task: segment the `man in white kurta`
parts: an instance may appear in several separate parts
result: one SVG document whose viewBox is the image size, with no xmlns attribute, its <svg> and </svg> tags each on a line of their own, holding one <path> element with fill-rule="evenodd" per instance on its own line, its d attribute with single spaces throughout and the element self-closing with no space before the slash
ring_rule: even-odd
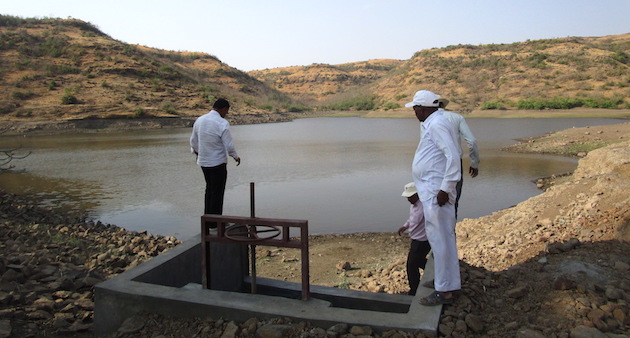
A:
<svg viewBox="0 0 630 338">
<path fill-rule="evenodd" d="M 462 115 L 445 110 L 446 105 L 448 104 L 449 100 L 440 97 L 439 102 L 439 111 L 454 125 L 458 135 L 458 139 L 457 143 L 461 160 L 463 156 L 463 150 L 461 146 L 461 141 L 463 138 L 467 145 L 470 159 L 469 173 L 472 178 L 476 177 L 480 171 L 478 169 L 480 160 L 478 147 L 477 144 L 476 139 L 467 124 L 464 117 Z M 457 219 L 458 203 L 461 196 L 463 184 L 463 166 L 462 169 L 462 176 L 458 182 L 456 187 L 457 191 L 457 196 L 455 204 L 455 209 L 456 217 Z M 421 123 L 421 139 L 424 132 L 424 123 Z M 460 166 L 462 163 L 460 159 Z"/>
<path fill-rule="evenodd" d="M 439 96 L 429 91 L 424 90 L 416 93 L 414 100 L 405 106 L 413 108 L 418 120 L 424 123 L 424 132 L 415 154 L 412 167 L 413 180 L 416 185 L 424 211 L 426 232 L 433 251 L 435 276 L 434 282 L 435 292 L 421 299 L 421 304 L 427 305 L 450 304 L 453 299 L 451 292 L 461 289 L 461 282 L 455 232 L 456 219 L 455 214 L 456 186 L 461 177 L 460 152 L 457 144 L 458 136 L 453 124 L 438 109 L 438 102 Z"/>
</svg>

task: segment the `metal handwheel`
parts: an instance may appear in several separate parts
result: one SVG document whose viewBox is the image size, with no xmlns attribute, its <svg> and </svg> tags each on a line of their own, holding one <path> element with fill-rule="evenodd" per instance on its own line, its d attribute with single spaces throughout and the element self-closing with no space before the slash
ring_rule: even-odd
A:
<svg viewBox="0 0 630 338">
<path fill-rule="evenodd" d="M 281 233 L 280 229 L 276 226 L 270 225 L 251 225 L 237 224 L 225 229 L 225 237 L 235 241 L 262 241 L 270 239 L 277 237 Z"/>
</svg>

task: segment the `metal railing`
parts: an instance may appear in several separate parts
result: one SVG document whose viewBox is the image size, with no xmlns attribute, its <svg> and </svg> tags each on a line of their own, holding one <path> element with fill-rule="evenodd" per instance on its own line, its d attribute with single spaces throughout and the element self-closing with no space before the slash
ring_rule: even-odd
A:
<svg viewBox="0 0 630 338">
<path fill-rule="evenodd" d="M 259 245 L 301 249 L 301 269 L 302 299 L 307 300 L 310 295 L 308 238 L 308 220 L 299 220 L 264 218 L 215 215 L 202 215 L 201 220 L 202 279 L 203 288 L 210 289 L 211 273 L 210 265 L 211 261 L 209 243 L 211 242 L 241 244 L 250 246 L 251 266 L 252 293 L 256 293 L 256 275 L 255 246 Z M 299 230 L 299 237 L 291 237 L 291 228 Z M 216 232 L 210 228 L 216 224 Z"/>
</svg>

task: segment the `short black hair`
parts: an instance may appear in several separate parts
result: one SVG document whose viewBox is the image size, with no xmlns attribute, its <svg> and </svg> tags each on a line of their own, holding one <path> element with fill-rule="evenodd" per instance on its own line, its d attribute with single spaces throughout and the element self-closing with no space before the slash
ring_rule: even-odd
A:
<svg viewBox="0 0 630 338">
<path fill-rule="evenodd" d="M 230 107 L 230 103 L 225 99 L 221 98 L 216 100 L 212 107 L 215 109 L 219 109 L 228 108 Z"/>
</svg>

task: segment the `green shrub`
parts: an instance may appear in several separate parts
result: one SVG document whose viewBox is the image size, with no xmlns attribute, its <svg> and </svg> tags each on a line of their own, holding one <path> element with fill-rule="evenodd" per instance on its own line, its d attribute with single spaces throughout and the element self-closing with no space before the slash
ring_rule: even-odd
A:
<svg viewBox="0 0 630 338">
<path fill-rule="evenodd" d="M 66 37 L 61 36 L 58 35 L 49 37 L 40 45 L 39 50 L 38 56 L 42 56 L 47 55 L 56 58 L 60 57 L 65 55 L 69 44 Z"/>
<path fill-rule="evenodd" d="M 484 102 L 481 107 L 482 110 L 502 110 L 507 109 L 503 101 L 497 100 L 498 101 L 494 101 Z"/>
<path fill-rule="evenodd" d="M 290 106 L 286 109 L 290 112 L 302 112 L 312 110 L 308 107 L 303 105 L 293 105 L 291 106 Z"/>
<path fill-rule="evenodd" d="M 68 93 L 65 93 L 61 100 L 61 103 L 67 105 L 73 104 L 77 104 L 78 103 L 78 99 L 73 95 L 67 92 Z"/>
<path fill-rule="evenodd" d="M 81 70 L 77 67 L 66 65 L 62 65 L 48 64 L 46 67 L 46 74 L 47 76 L 51 76 L 69 74 L 79 74 Z"/>
<path fill-rule="evenodd" d="M 12 112 L 16 109 L 17 105 L 17 104 L 11 102 L 1 101 L 0 102 L 0 115 L 4 115 L 8 114 Z"/>
<path fill-rule="evenodd" d="M 177 114 L 177 110 L 175 109 L 175 105 L 170 101 L 165 101 L 162 105 L 161 107 L 165 112 L 169 114 L 175 115 Z"/>
<path fill-rule="evenodd" d="M 547 54 L 538 52 L 535 52 L 534 54 L 527 58 L 526 62 L 533 68 L 545 69 L 547 65 L 546 66 L 545 60 L 547 60 L 548 56 Z"/>
<path fill-rule="evenodd" d="M 249 86 L 246 84 L 242 84 L 240 87 L 240 91 L 244 93 L 253 93 L 253 91 L 250 86 Z"/>
<path fill-rule="evenodd" d="M 599 108 L 608 109 L 616 109 L 624 101 L 620 98 L 606 98 L 602 97 L 596 98 L 589 97 L 581 98 L 571 98 L 555 97 L 550 99 L 544 99 L 536 98 L 519 100 L 517 104 L 518 109 L 536 110 L 549 109 L 569 109 L 579 107 Z"/>
<path fill-rule="evenodd" d="M 29 60 L 23 59 L 25 60 L 20 60 L 16 61 L 15 66 L 18 70 L 23 70 L 28 69 L 31 65 L 31 61 Z"/>
<path fill-rule="evenodd" d="M 611 56 L 614 60 L 624 64 L 630 64 L 630 58 L 626 53 L 619 51 L 620 52 L 616 52 Z"/>
<path fill-rule="evenodd" d="M 384 109 L 388 110 L 393 109 L 397 109 L 401 107 L 401 105 L 397 103 L 388 102 L 384 105 Z"/>
<path fill-rule="evenodd" d="M 206 98 L 206 102 L 211 103 L 209 104 L 214 104 L 214 103 L 217 99 L 218 98 L 213 95 L 208 95 Z"/>
<path fill-rule="evenodd" d="M 351 99 L 330 105 L 324 108 L 332 110 L 338 110 L 342 111 L 351 110 L 372 110 L 376 109 L 377 105 L 376 99 L 377 99 L 376 95 L 370 95 L 368 96 L 356 97 Z"/>
<path fill-rule="evenodd" d="M 214 89 L 209 85 L 204 85 L 199 88 L 199 92 L 203 95 L 205 95 L 214 91 Z"/>
<path fill-rule="evenodd" d="M 26 92 L 16 91 L 12 93 L 12 97 L 15 99 L 20 100 L 26 100 L 31 98 L 35 96 L 36 95 L 32 92 Z"/>
</svg>

